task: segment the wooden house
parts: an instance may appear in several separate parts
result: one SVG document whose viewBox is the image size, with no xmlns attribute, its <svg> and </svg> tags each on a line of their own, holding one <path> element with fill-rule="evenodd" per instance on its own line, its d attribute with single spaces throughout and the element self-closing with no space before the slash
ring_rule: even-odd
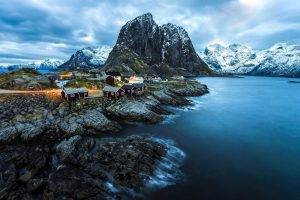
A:
<svg viewBox="0 0 300 200">
<path fill-rule="evenodd" d="M 106 75 L 111 76 L 116 80 L 118 81 L 122 81 L 122 76 L 120 72 L 106 72 Z"/>
<path fill-rule="evenodd" d="M 105 82 L 110 85 L 112 86 L 115 85 L 116 81 L 116 79 L 112 76 L 107 76 Z"/>
<path fill-rule="evenodd" d="M 144 83 L 144 78 L 140 76 L 131 76 L 130 78 L 129 76 L 128 83 L 134 84 L 135 83 Z"/>
<path fill-rule="evenodd" d="M 69 80 L 73 77 L 73 73 L 71 72 L 63 72 L 59 74 L 58 77 L 59 80 Z"/>
<path fill-rule="evenodd" d="M 137 88 L 133 86 L 135 85 L 132 84 L 124 84 L 122 87 L 122 89 L 126 92 L 124 93 L 131 96 L 134 95 L 135 92 Z"/>
<path fill-rule="evenodd" d="M 147 82 L 149 83 L 153 83 L 153 84 L 157 83 L 161 83 L 162 81 L 163 80 L 159 77 L 152 77 L 148 79 Z"/>
<path fill-rule="evenodd" d="M 103 95 L 106 97 L 110 97 L 119 98 L 125 95 L 125 91 L 121 88 L 110 86 L 105 86 L 103 89 Z"/>
<path fill-rule="evenodd" d="M 136 89 L 135 91 L 135 95 L 139 95 L 144 94 L 144 93 L 146 89 L 146 85 L 143 83 L 136 83 L 134 84 L 133 84 Z"/>
<path fill-rule="evenodd" d="M 62 92 L 61 93 L 63 99 L 70 100 L 75 100 L 84 98 L 88 97 L 88 92 L 87 88 L 81 87 L 83 88 L 63 88 Z"/>
</svg>

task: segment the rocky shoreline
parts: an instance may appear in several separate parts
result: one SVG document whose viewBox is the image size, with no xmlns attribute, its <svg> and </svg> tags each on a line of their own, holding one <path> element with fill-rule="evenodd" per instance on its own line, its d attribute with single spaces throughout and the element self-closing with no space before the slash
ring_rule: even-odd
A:
<svg viewBox="0 0 300 200">
<path fill-rule="evenodd" d="M 158 123 L 162 121 L 165 115 L 170 114 L 162 105 L 182 106 L 191 105 L 190 101 L 184 97 L 189 96 L 198 96 L 208 93 L 208 87 L 192 80 L 187 80 L 160 85 L 154 89 L 149 89 L 149 92 L 142 97 L 134 98 L 123 98 L 118 100 L 100 99 L 85 99 L 74 102 L 65 102 L 61 100 L 52 100 L 40 95 L 31 95 L 19 97 L 13 96 L 2 97 L 0 101 L 0 117 L 1 121 L 0 130 L 0 199 L 61 199 L 65 198 L 82 199 L 118 199 L 122 193 L 130 191 L 137 192 L 143 188 L 155 173 L 156 166 L 167 156 L 168 147 L 164 144 L 145 136 L 132 136 L 125 138 L 106 138 L 121 129 L 123 123 L 134 122 Z"/>
</svg>

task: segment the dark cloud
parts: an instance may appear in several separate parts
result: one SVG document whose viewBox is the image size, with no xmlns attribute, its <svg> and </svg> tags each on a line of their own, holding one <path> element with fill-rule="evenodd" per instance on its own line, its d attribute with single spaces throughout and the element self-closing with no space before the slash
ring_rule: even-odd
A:
<svg viewBox="0 0 300 200">
<path fill-rule="evenodd" d="M 52 57 L 66 59 L 76 50 L 85 46 L 114 45 L 121 26 L 128 20 L 147 12 L 151 12 L 159 24 L 170 22 L 183 26 L 189 33 L 197 50 L 203 49 L 207 44 L 215 42 L 228 43 L 243 43 L 259 49 L 270 47 L 273 43 L 285 41 L 299 42 L 300 30 L 300 5 L 297 0 L 286 0 L 284 4 L 279 0 L 172 0 L 132 0 L 126 1 L 118 0 L 27 0 L 12 0 L 1 2 L 0 11 L 0 63 L 10 63 L 9 58 L 13 62 L 37 60 Z"/>
</svg>

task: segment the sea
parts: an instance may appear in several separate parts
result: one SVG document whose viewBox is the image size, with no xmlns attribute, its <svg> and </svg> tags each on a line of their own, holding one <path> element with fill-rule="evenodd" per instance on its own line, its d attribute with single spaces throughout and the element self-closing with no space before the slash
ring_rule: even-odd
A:
<svg viewBox="0 0 300 200">
<path fill-rule="evenodd" d="M 205 84 L 209 87 L 210 93 L 204 96 L 191 98 L 195 106 L 184 108 L 169 108 L 174 114 L 168 117 L 163 123 L 155 125 L 149 124 L 130 124 L 122 131 L 122 135 L 141 134 L 148 134 L 156 138 L 160 138 L 165 141 L 171 141 L 183 153 L 173 155 L 176 156 L 180 155 L 180 160 L 184 159 L 179 168 L 180 172 L 171 173 L 177 176 L 181 173 L 180 179 L 170 179 L 170 175 L 160 174 L 155 176 L 160 178 L 160 182 L 155 182 L 156 186 L 161 182 L 161 187 L 144 192 L 143 199 L 169 200 L 180 199 L 207 200 L 235 199 L 244 200 L 286 200 L 295 200 L 300 199 L 300 84 L 288 82 L 297 79 L 283 78 L 257 77 L 247 76 L 243 78 L 198 78 L 198 81 Z M 170 168 L 174 165 L 170 164 Z"/>
</svg>

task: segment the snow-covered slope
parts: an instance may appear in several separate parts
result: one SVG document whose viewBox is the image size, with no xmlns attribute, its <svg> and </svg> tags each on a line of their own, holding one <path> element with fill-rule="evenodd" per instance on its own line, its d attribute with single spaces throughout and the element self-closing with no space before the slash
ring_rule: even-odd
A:
<svg viewBox="0 0 300 200">
<path fill-rule="evenodd" d="M 45 70 L 54 70 L 64 62 L 63 60 L 53 59 L 44 59 L 46 60 L 37 61 L 32 63 L 24 64 L 20 64 L 4 66 L 0 66 L 0 68 L 9 68 L 13 69 L 26 68 L 38 69 Z"/>
<path fill-rule="evenodd" d="M 285 76 L 300 77 L 300 45 L 289 44 L 285 43 L 278 43 L 269 49 L 262 51 L 258 52 L 257 55 L 257 60 L 256 58 L 258 65 L 251 72 L 251 74 L 256 75 L 282 76 Z"/>
<path fill-rule="evenodd" d="M 42 69 L 55 69 L 59 66 L 65 62 L 63 60 L 53 59 L 46 59 L 38 63 L 35 63 L 37 67 L 37 68 Z"/>
<path fill-rule="evenodd" d="M 218 44 L 211 45 L 207 46 L 204 52 L 200 53 L 200 57 L 202 57 L 207 64 L 215 71 L 221 73 L 246 74 L 256 75 L 273 76 L 281 76 L 300 77 L 300 46 L 298 45 L 283 43 L 278 43 L 269 49 L 261 51 L 256 51 L 256 52 L 249 47 L 243 45 L 237 44 L 233 44 L 226 47 Z"/>
<path fill-rule="evenodd" d="M 112 49 L 110 46 L 100 46 L 102 47 L 94 48 L 88 47 L 77 51 L 75 54 L 73 54 L 69 60 L 60 66 L 60 68 L 70 69 L 85 68 L 90 68 L 99 67 L 103 65 L 107 59 Z"/>
</svg>

